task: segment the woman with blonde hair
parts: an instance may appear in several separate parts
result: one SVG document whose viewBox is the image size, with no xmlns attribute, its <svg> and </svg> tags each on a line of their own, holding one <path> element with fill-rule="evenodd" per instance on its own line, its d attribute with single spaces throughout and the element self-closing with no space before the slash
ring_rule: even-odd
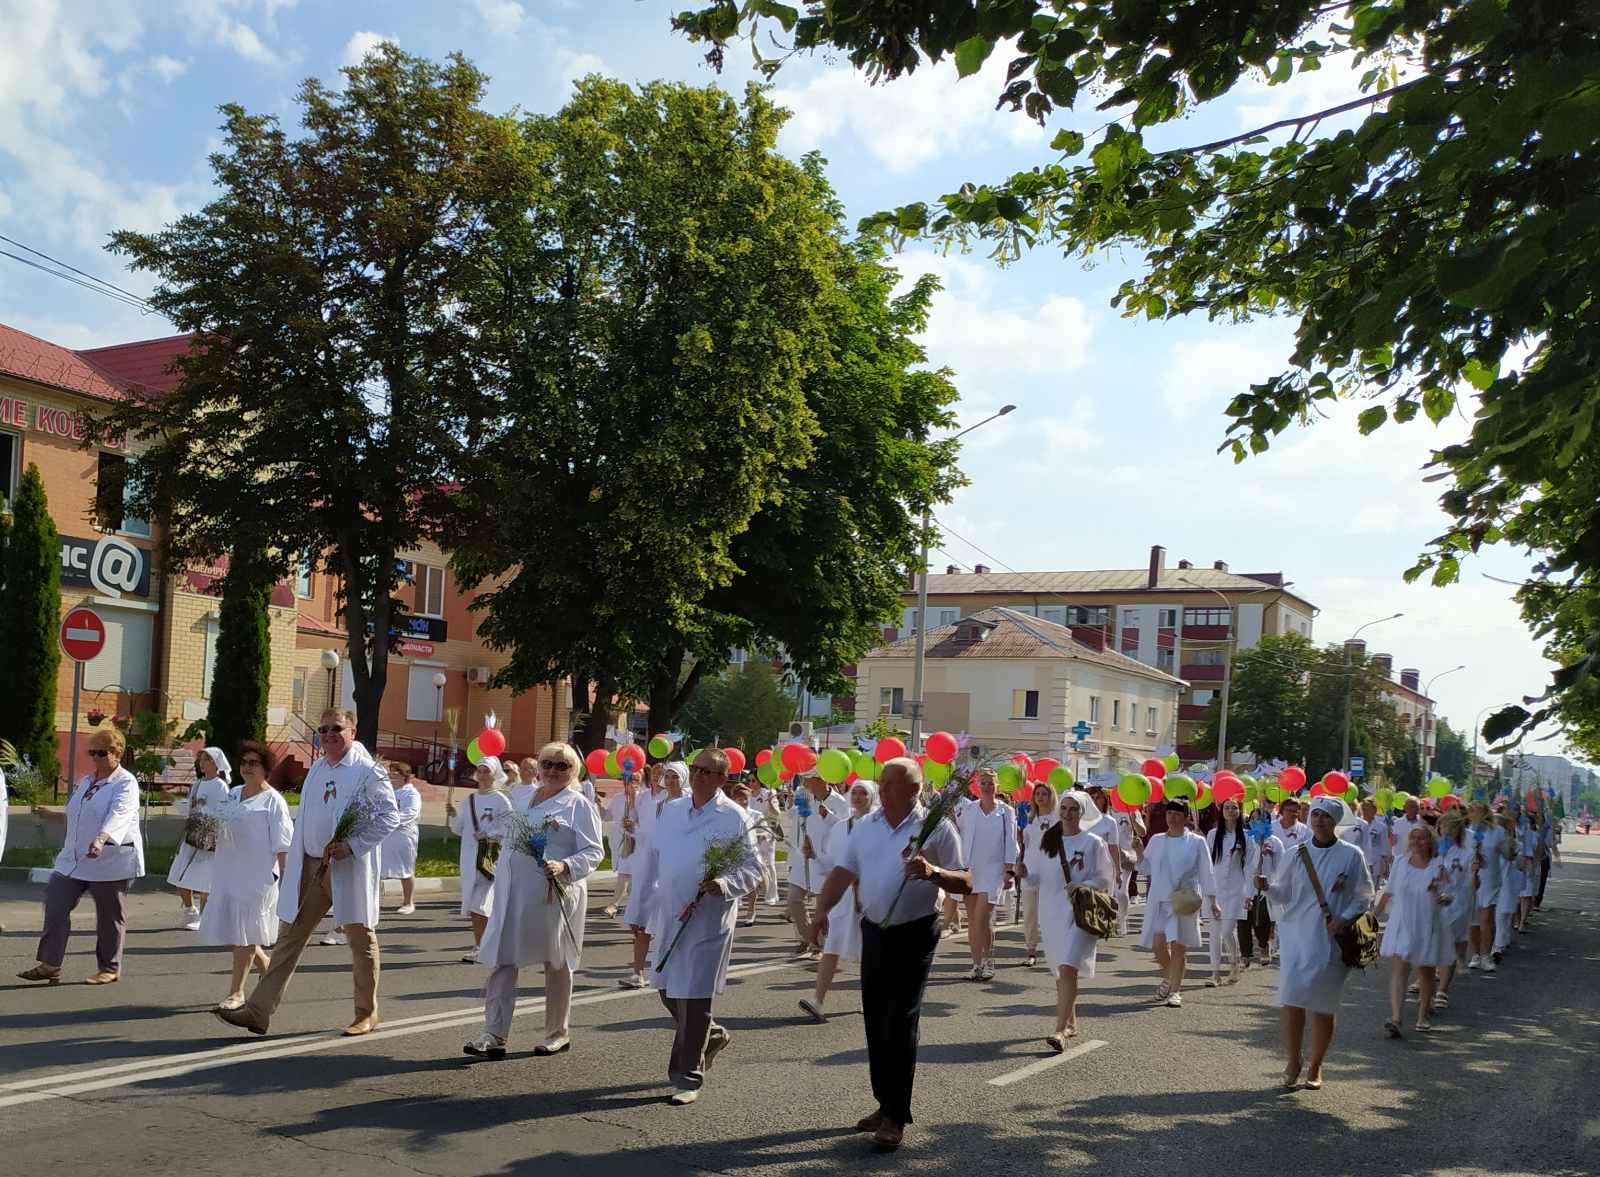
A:
<svg viewBox="0 0 1600 1177">
<path fill-rule="evenodd" d="M 496 1059 L 504 1057 L 516 1000 L 520 968 L 540 964 L 545 972 L 545 1036 L 533 1052 L 538 1055 L 558 1054 L 570 1048 L 570 1010 L 573 972 L 580 964 L 587 906 L 587 879 L 603 858 L 600 816 L 595 806 L 575 787 L 581 759 L 571 745 L 555 741 L 541 748 L 537 759 L 539 784 L 500 827 L 507 850 L 498 859 L 491 912 L 479 950 L 479 962 L 490 969 L 485 988 L 485 1033 L 463 1045 L 465 1054 Z"/>
<path fill-rule="evenodd" d="M 1420 997 L 1415 1029 L 1421 1032 L 1430 1031 L 1433 995 L 1437 986 L 1437 970 L 1454 960 L 1454 947 L 1442 911 L 1451 902 L 1450 883 L 1446 865 L 1436 857 L 1434 831 L 1420 822 L 1409 830 L 1404 855 L 1396 858 L 1374 912 L 1380 919 L 1392 902 L 1394 909 L 1384 933 L 1380 952 L 1391 960 L 1390 991 L 1390 1018 L 1383 1025 L 1391 1038 L 1403 1037 L 1400 1026 L 1410 971 L 1414 967 L 1420 975 Z"/>
<path fill-rule="evenodd" d="M 453 803 L 447 801 L 446 814 L 449 830 L 461 838 L 458 860 L 461 892 L 461 913 L 470 918 L 474 943 L 472 950 L 462 956 L 463 963 L 475 963 L 492 909 L 501 824 L 511 809 L 510 801 L 502 790 L 506 777 L 499 757 L 484 756 L 473 773 L 477 789 L 468 795 L 465 812 L 458 812 Z"/>
</svg>

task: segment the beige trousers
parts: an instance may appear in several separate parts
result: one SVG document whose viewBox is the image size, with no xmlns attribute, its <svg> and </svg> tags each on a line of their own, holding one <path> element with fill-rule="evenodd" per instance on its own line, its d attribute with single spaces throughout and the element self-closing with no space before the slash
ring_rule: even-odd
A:
<svg viewBox="0 0 1600 1177">
<path fill-rule="evenodd" d="M 297 919 L 285 927 L 272 951 L 269 969 L 256 985 L 245 1006 L 264 1023 L 268 1023 L 278 1007 L 303 951 L 322 919 L 332 908 L 331 880 L 320 859 L 306 855 L 302 863 Z M 351 950 L 355 1014 L 356 1020 L 376 1015 L 380 959 L 376 933 L 362 925 L 348 924 L 343 927 Z"/>
</svg>

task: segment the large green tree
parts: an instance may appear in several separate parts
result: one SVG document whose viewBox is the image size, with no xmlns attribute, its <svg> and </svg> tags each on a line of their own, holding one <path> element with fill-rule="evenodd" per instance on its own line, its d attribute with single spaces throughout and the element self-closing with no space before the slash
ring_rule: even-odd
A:
<svg viewBox="0 0 1600 1177">
<path fill-rule="evenodd" d="M 722 746 L 740 747 L 751 758 L 761 749 L 771 745 L 796 714 L 796 699 L 771 663 L 753 659 L 736 669 L 727 669 L 702 681 L 683 709 L 677 726 L 685 732 L 691 746 L 702 747 L 715 740 Z"/>
<path fill-rule="evenodd" d="M 265 738 L 271 673 L 270 600 L 274 580 L 269 560 L 238 550 L 232 555 L 222 586 L 218 633 L 207 719 L 210 742 L 233 758 L 243 740 L 259 740 Z"/>
<path fill-rule="evenodd" d="M 1469 779 L 1470 752 L 1465 736 L 1441 718 L 1436 726 L 1435 753 L 1432 766 L 1433 773 L 1448 778 L 1459 785 L 1467 783 Z"/>
<path fill-rule="evenodd" d="M 1229 694 L 1228 741 L 1230 748 L 1250 751 L 1260 760 L 1280 760 L 1299 764 L 1304 758 L 1308 668 L 1317 660 L 1317 649 L 1309 639 L 1297 633 L 1264 636 L 1254 647 L 1238 652 L 1233 661 Z M 1220 692 L 1213 697 L 1197 742 L 1208 748 L 1216 746 L 1219 734 Z"/>
<path fill-rule="evenodd" d="M 56 693 L 61 654 L 58 631 L 61 617 L 61 558 L 59 537 L 51 516 L 38 466 L 28 465 L 11 503 L 12 518 L 0 556 L 0 584 L 4 591 L 4 608 L 0 610 L 0 651 L 4 651 L 4 672 L 0 674 L 0 737 L 9 741 L 20 755 L 28 758 L 44 780 L 54 782 L 61 773 L 56 744 Z"/>
<path fill-rule="evenodd" d="M 134 499 L 164 518 L 175 557 L 218 558 L 246 539 L 268 552 L 275 574 L 309 551 L 337 574 L 361 740 L 375 742 L 392 632 L 400 619 L 400 553 L 439 533 L 464 456 L 484 417 L 494 375 L 484 370 L 478 328 L 460 309 L 490 267 L 490 224 L 522 214 L 531 183 L 515 124 L 480 109 L 486 78 L 458 56 L 441 65 L 410 57 L 386 42 L 333 88 L 311 79 L 300 87 L 301 133 L 288 135 L 275 118 L 225 106 L 221 148 L 211 157 L 217 194 L 208 204 L 156 233 L 118 232 L 111 247 L 157 278 L 150 303 L 197 341 L 172 392 L 134 396 L 99 425 L 144 441 L 135 469 Z"/>
<path fill-rule="evenodd" d="M 969 76 L 996 50 L 1010 57 L 999 104 L 1041 121 L 1088 98 L 1108 117 L 1092 135 L 1063 129 L 1038 167 L 872 217 L 871 225 L 894 236 L 991 242 L 1004 258 L 1041 243 L 1080 257 L 1119 247 L 1143 251 L 1145 267 L 1113 300 L 1128 314 L 1155 319 L 1194 313 L 1230 320 L 1285 313 L 1299 320 L 1289 370 L 1234 396 L 1225 444 L 1240 461 L 1339 396 L 1367 397 L 1361 431 L 1424 416 L 1439 422 L 1471 391 L 1471 436 L 1435 455 L 1448 524 L 1407 575 L 1452 583 L 1464 556 L 1505 538 L 1519 521 L 1556 521 L 1575 460 L 1594 447 L 1600 355 L 1591 342 L 1600 321 L 1600 196 L 1600 6 L 1568 0 L 1212 0 L 1076 0 L 810 0 L 796 7 L 764 0 L 715 0 L 678 15 L 675 26 L 710 43 L 713 62 L 741 35 L 760 51 L 776 31 L 798 52 L 837 51 L 881 82 L 947 58 Z M 1360 75 L 1348 99 L 1209 141 L 1171 147 L 1147 139 L 1254 78 L 1279 84 L 1318 68 Z M 1590 495 L 1554 542 L 1545 575 L 1570 586 L 1600 570 L 1600 500 Z M 1568 691 L 1600 663 L 1600 620 L 1590 619 L 1553 686 Z M 1496 737 L 1553 716 L 1525 710 L 1501 713 L 1486 729 Z"/>
</svg>

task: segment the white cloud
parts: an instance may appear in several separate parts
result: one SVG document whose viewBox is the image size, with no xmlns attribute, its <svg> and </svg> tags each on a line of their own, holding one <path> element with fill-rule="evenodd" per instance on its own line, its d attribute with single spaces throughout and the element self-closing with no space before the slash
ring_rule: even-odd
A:
<svg viewBox="0 0 1600 1177">
<path fill-rule="evenodd" d="M 905 173 L 955 151 L 978 149 L 993 141 L 1044 146 L 1050 134 L 1020 113 L 995 111 L 995 99 L 1004 86 L 1006 65 L 1012 55 L 1001 45 L 978 74 L 959 80 L 953 62 L 924 67 L 887 85 L 874 86 L 859 72 L 847 66 L 826 67 L 797 88 L 781 88 L 772 93 L 773 102 L 794 112 L 781 140 L 786 150 L 801 152 L 846 137 L 854 139 L 891 172 Z"/>
<path fill-rule="evenodd" d="M 285 57 L 268 45 L 254 26 L 242 18 L 242 14 L 254 12 L 259 6 L 269 33 L 274 32 L 278 11 L 295 6 L 295 0 L 183 0 L 179 10 L 186 16 L 191 38 L 207 43 L 219 45 L 247 60 L 266 66 L 275 66 L 285 63 Z"/>
<path fill-rule="evenodd" d="M 561 47 L 556 54 L 554 74 L 559 85 L 559 95 L 562 102 L 569 96 L 576 81 L 591 74 L 609 75 L 614 72 L 600 56 L 591 53 L 574 51 Z"/>
<path fill-rule="evenodd" d="M 480 16 L 492 34 L 499 36 L 511 36 L 516 34 L 527 21 L 527 15 L 521 4 L 511 0 L 475 0 L 475 4 Z"/>
<path fill-rule="evenodd" d="M 165 55 L 156 55 L 148 60 L 146 64 L 147 68 L 165 83 L 171 83 L 186 72 L 189 67 L 188 63 Z"/>
<path fill-rule="evenodd" d="M 1234 331 L 1180 342 L 1173 347 L 1162 389 L 1163 401 L 1174 420 L 1183 422 L 1202 411 L 1214 418 L 1234 396 L 1283 370 L 1288 352 L 1287 335 L 1281 328 L 1271 327 L 1253 332 Z"/>
<path fill-rule="evenodd" d="M 398 38 L 391 34 L 369 31 L 357 31 L 350 36 L 342 51 L 341 64 L 346 67 L 358 66 L 371 52 L 384 42 L 393 42 L 398 44 Z"/>
</svg>

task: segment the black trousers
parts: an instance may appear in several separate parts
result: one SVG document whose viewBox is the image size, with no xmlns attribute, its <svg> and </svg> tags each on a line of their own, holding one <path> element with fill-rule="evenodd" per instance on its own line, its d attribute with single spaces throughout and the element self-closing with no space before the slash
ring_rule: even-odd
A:
<svg viewBox="0 0 1600 1177">
<path fill-rule="evenodd" d="M 901 1125 L 912 1123 L 911 1102 L 919 1038 L 920 1015 L 925 988 L 939 938 L 937 927 L 938 915 L 934 914 L 884 929 L 866 918 L 862 920 L 861 990 L 872 1090 L 882 1116 Z"/>
<path fill-rule="evenodd" d="M 1534 907 L 1541 907 L 1547 884 L 1552 862 L 1551 856 L 1547 855 L 1540 860 L 1540 878 L 1534 902 Z"/>
<path fill-rule="evenodd" d="M 1259 894 L 1250 900 L 1245 919 L 1237 921 L 1239 945 L 1242 957 L 1253 957 L 1254 947 L 1258 945 L 1263 956 L 1269 952 L 1273 925 L 1267 910 L 1265 898 Z"/>
</svg>

